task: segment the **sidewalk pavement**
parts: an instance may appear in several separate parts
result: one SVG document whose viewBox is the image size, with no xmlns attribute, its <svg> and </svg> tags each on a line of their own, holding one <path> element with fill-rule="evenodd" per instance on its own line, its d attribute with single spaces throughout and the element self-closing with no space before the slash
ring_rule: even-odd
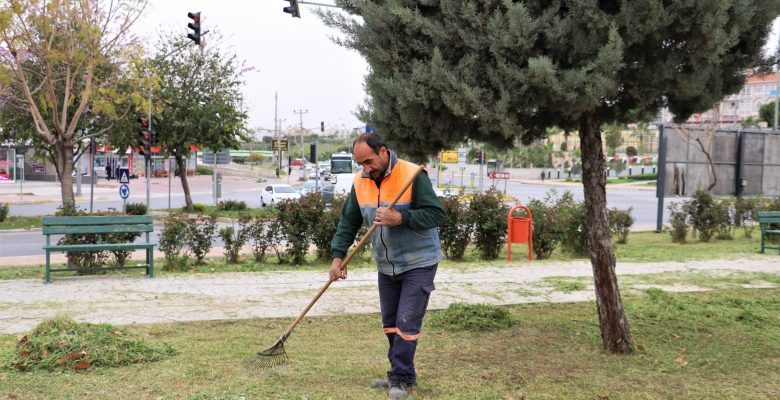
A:
<svg viewBox="0 0 780 400">
<path fill-rule="evenodd" d="M 255 318 L 290 318 L 296 316 L 327 280 L 328 266 L 324 264 L 321 271 L 302 271 L 190 274 L 173 274 L 150 278 L 141 275 L 54 277 L 51 284 L 44 285 L 40 279 L 0 280 L 0 333 L 15 334 L 30 330 L 47 317 L 66 315 L 83 322 L 125 324 Z M 442 309 L 454 302 L 483 303 L 502 305 L 522 303 L 592 301 L 594 297 L 591 263 L 586 261 L 568 262 L 522 261 L 508 264 L 496 261 L 493 265 L 464 268 L 440 268 L 435 281 L 436 291 L 431 295 L 430 309 Z M 349 279 L 334 283 L 313 308 L 308 315 L 322 315 L 352 313 L 379 313 L 375 269 L 350 270 Z M 667 279 L 672 272 L 698 272 L 724 275 L 736 272 L 762 272 L 780 274 L 780 263 L 774 262 L 775 256 L 764 255 L 738 259 L 653 263 L 618 263 L 617 270 L 620 276 L 643 274 L 662 274 Z M 708 289 L 686 284 L 664 285 L 625 279 L 621 284 L 621 293 L 654 287 L 670 291 L 695 291 Z M 570 292 L 557 292 L 551 283 L 543 280 L 550 277 L 567 277 L 578 278 L 587 283 L 584 289 Z M 776 287 L 768 283 L 744 287 Z"/>
</svg>

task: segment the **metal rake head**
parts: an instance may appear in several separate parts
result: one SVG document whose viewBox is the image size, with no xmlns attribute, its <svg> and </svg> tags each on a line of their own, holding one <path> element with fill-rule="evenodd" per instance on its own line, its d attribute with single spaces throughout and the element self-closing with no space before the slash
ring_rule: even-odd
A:
<svg viewBox="0 0 780 400">
<path fill-rule="evenodd" d="M 242 364 L 244 370 L 250 373 L 256 374 L 287 363 L 289 359 L 284 348 L 284 342 L 286 338 L 282 337 L 271 347 L 245 360 Z"/>
</svg>

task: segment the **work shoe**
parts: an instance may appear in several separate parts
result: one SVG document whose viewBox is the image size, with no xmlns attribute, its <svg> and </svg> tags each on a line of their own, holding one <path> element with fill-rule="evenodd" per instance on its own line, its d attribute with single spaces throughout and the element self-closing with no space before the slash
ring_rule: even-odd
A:
<svg viewBox="0 0 780 400">
<path fill-rule="evenodd" d="M 390 384 L 389 380 L 385 379 L 373 379 L 370 386 L 372 388 L 389 388 Z"/>
<path fill-rule="evenodd" d="M 408 398 L 407 384 L 403 382 L 390 382 L 390 387 L 388 393 L 388 398 L 395 400 L 403 400 Z"/>
<path fill-rule="evenodd" d="M 390 386 L 390 381 L 386 379 L 373 379 L 370 385 L 370 387 L 375 389 L 380 388 L 389 388 Z M 414 384 L 416 383 L 406 383 L 406 387 L 408 388 L 416 385 Z"/>
</svg>

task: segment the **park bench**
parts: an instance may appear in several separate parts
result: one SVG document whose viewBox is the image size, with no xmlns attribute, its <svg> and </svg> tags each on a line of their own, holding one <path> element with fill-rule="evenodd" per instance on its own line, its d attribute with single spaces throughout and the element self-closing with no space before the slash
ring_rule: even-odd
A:
<svg viewBox="0 0 780 400">
<path fill-rule="evenodd" d="M 761 232 L 761 253 L 764 253 L 764 249 L 777 249 L 780 253 L 780 243 L 776 246 L 766 246 L 766 238 L 773 235 L 780 239 L 780 211 L 758 211 L 758 220 Z"/>
<path fill-rule="evenodd" d="M 149 235 L 153 230 L 153 220 L 151 216 L 66 216 L 62 217 L 48 216 L 43 218 L 42 229 L 43 233 L 46 237 L 46 244 L 43 248 L 46 253 L 46 259 L 44 283 L 50 283 L 50 272 L 73 271 L 79 269 L 51 269 L 50 258 L 50 252 L 68 252 L 72 253 L 146 249 L 146 263 L 141 265 L 103 267 L 99 270 L 109 270 L 139 268 L 144 268 L 149 278 L 154 277 L 153 256 L 154 243 L 150 243 Z M 51 234 L 111 234 L 114 233 L 145 233 L 145 243 L 106 243 L 102 242 L 90 244 L 51 244 L 50 240 Z"/>
</svg>

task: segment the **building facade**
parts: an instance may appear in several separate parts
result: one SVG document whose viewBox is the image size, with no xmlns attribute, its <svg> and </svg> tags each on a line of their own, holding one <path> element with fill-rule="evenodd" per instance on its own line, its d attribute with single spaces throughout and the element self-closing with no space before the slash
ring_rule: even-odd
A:
<svg viewBox="0 0 780 400">
<path fill-rule="evenodd" d="M 764 75 L 753 75 L 749 76 L 740 92 L 728 96 L 718 103 L 710 110 L 692 115 L 685 123 L 692 124 L 714 124 L 721 127 L 736 126 L 741 126 L 742 122 L 749 117 L 758 117 L 760 107 L 776 99 L 778 80 L 780 73 L 775 72 Z M 665 114 L 671 118 L 669 112 Z"/>
</svg>

